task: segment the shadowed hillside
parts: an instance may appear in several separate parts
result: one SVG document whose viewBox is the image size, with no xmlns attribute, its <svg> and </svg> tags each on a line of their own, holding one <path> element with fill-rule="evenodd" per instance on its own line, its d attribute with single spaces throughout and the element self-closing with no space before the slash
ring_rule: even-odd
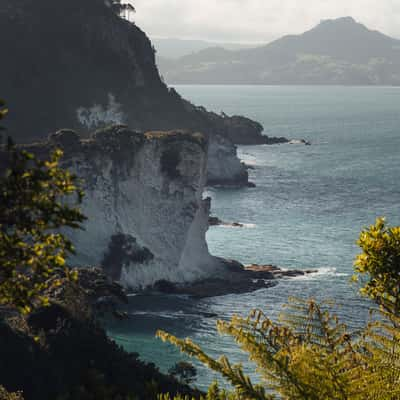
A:
<svg viewBox="0 0 400 400">
<path fill-rule="evenodd" d="M 183 99 L 173 90 L 168 88 L 161 80 L 155 62 L 154 49 L 146 34 L 135 25 L 119 17 L 101 0 L 2 0 L 0 4 L 0 45 L 1 53 L 0 74 L 2 78 L 1 96 L 6 99 L 11 111 L 6 124 L 14 138 L 24 142 L 44 137 L 60 128 L 73 128 L 83 133 L 111 123 L 122 123 L 139 130 L 191 129 L 213 135 L 217 133 L 227 137 L 236 133 L 228 118 L 209 113 L 202 108 L 195 107 Z M 246 132 L 248 136 L 260 141 L 261 125 L 250 124 Z"/>
</svg>

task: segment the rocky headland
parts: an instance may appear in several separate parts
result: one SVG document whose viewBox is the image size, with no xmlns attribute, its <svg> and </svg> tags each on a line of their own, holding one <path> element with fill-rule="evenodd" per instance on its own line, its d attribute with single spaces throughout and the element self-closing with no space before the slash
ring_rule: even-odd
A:
<svg viewBox="0 0 400 400">
<path fill-rule="evenodd" d="M 64 150 L 63 166 L 76 173 L 82 180 L 85 195 L 81 208 L 87 219 L 82 230 L 65 231 L 75 245 L 76 253 L 69 261 L 72 266 L 102 265 L 110 276 L 132 290 L 142 289 L 160 280 L 175 282 L 190 282 L 222 273 L 224 268 L 219 259 L 210 255 L 205 236 L 209 226 L 210 198 L 202 199 L 207 179 L 207 161 L 208 139 L 203 134 L 180 131 L 163 132 L 159 131 L 148 132 L 144 134 L 130 130 L 124 126 L 117 125 L 97 131 L 84 141 L 73 131 L 64 130 L 50 136 L 47 141 L 21 146 L 41 158 L 46 158 L 53 148 L 60 148 Z"/>
<path fill-rule="evenodd" d="M 46 138 L 49 133 L 66 128 L 74 129 L 86 138 L 94 130 L 112 124 L 124 124 L 136 131 L 148 131 L 186 129 L 195 132 L 201 132 L 210 138 L 208 170 L 210 184 L 218 184 L 226 186 L 246 186 L 248 182 L 248 173 L 238 158 L 235 144 L 259 144 L 271 140 L 262 135 L 263 125 L 244 117 L 212 113 L 183 99 L 173 88 L 168 88 L 161 79 L 155 60 L 155 50 L 145 33 L 133 23 L 121 18 L 102 0 L 71 0 L 67 1 L 41 0 L 3 0 L 0 5 L 0 48 L 4 56 L 0 65 L 0 75 L 4 77 L 0 95 L 7 101 L 10 111 L 5 125 L 16 142 L 25 143 Z M 18 47 L 11 41 L 10 37 L 18 38 Z"/>
<path fill-rule="evenodd" d="M 101 266 L 110 278 L 118 281 L 130 291 L 157 290 L 173 293 L 188 294 L 199 297 L 248 292 L 275 284 L 278 277 L 302 275 L 301 271 L 285 271 L 271 267 L 244 267 L 239 263 L 212 256 L 209 252 L 206 240 L 206 233 L 210 225 L 223 225 L 241 228 L 241 223 L 227 223 L 210 216 L 211 199 L 202 197 L 207 181 L 207 168 L 209 137 L 188 131 L 155 131 L 143 133 L 130 130 L 125 126 L 115 125 L 94 132 L 88 139 L 82 139 L 72 130 L 63 130 L 49 136 L 48 140 L 18 147 L 33 153 L 40 159 L 47 158 L 53 149 L 61 148 L 64 153 L 62 165 L 79 176 L 81 180 L 85 196 L 81 205 L 82 211 L 87 217 L 82 230 L 64 230 L 75 246 L 76 254 L 70 258 L 69 264 L 74 267 Z M 7 160 L 4 151 L 0 155 L 0 167 L 5 168 Z"/>
</svg>

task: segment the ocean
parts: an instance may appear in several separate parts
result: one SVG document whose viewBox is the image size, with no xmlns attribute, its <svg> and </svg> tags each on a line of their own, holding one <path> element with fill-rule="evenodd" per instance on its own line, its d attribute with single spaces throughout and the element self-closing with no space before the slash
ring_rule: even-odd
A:
<svg viewBox="0 0 400 400">
<path fill-rule="evenodd" d="M 280 281 L 278 286 L 252 293 L 195 300 L 182 297 L 154 296 L 132 296 L 127 311 L 133 316 L 128 321 L 109 323 L 108 332 L 116 341 L 130 351 L 138 352 L 142 359 L 153 362 L 164 371 L 183 358 L 176 349 L 155 338 L 156 329 L 161 328 L 182 337 L 189 336 L 215 357 L 226 353 L 232 361 L 243 362 L 248 372 L 252 373 L 252 367 L 230 338 L 218 336 L 215 327 L 216 320 L 229 318 L 233 314 L 247 315 L 252 308 L 260 308 L 272 318 L 276 318 L 291 296 L 335 301 L 335 310 L 343 321 L 355 328 L 367 322 L 369 302 L 359 296 L 357 287 L 350 283 L 354 258 L 359 251 L 356 242 L 361 229 L 375 222 L 377 216 L 385 216 L 390 225 L 400 225 L 400 88 L 384 87 L 284 86 L 208 86 L 182 85 L 174 87 L 182 96 L 213 111 L 244 115 L 261 122 L 265 128 L 265 135 L 310 140 L 311 145 L 238 146 L 239 157 L 251 166 L 250 180 L 256 184 L 256 188 L 234 189 L 209 189 L 206 194 L 212 198 L 212 214 L 226 221 L 245 223 L 244 228 L 212 227 L 207 236 L 210 252 L 215 255 L 238 260 L 244 263 L 274 264 L 283 268 L 306 269 L 318 269 L 318 273 L 309 276 Z M 198 364 L 197 387 L 204 388 L 216 377 L 205 368 Z"/>
</svg>

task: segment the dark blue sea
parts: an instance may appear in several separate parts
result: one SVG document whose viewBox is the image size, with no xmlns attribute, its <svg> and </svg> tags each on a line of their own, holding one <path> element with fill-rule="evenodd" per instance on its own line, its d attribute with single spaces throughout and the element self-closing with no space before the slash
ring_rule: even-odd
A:
<svg viewBox="0 0 400 400">
<path fill-rule="evenodd" d="M 400 225 L 400 88 L 376 87 L 176 86 L 176 90 L 186 98 L 213 111 L 245 115 L 261 122 L 267 135 L 309 140 L 313 145 L 239 146 L 239 157 L 253 167 L 250 171 L 250 178 L 258 187 L 245 189 L 210 189 L 207 194 L 212 197 L 212 213 L 224 220 L 244 223 L 244 228 L 212 227 L 207 237 L 211 254 L 239 260 L 243 263 L 273 264 L 285 268 L 318 269 L 318 273 L 310 276 L 282 281 L 275 287 L 243 295 L 232 295 L 201 300 L 194 300 L 181 297 L 133 296 L 127 311 L 133 316 L 127 321 L 110 324 L 109 333 L 128 350 L 138 352 L 143 359 L 155 362 L 164 372 L 175 362 L 183 358 L 174 348 L 161 342 L 153 336 L 158 327 L 181 336 L 189 336 L 213 355 L 226 354 L 233 360 L 243 362 L 252 371 L 245 358 L 229 338 L 217 336 L 215 325 L 217 318 L 229 318 L 233 313 L 245 315 L 253 308 L 261 308 L 275 319 L 290 296 L 333 300 L 337 305 L 336 310 L 344 322 L 353 328 L 362 325 L 368 318 L 369 302 L 359 297 L 357 287 L 350 283 L 353 262 L 358 250 L 356 241 L 361 229 L 373 223 L 377 216 L 385 216 L 391 225 Z M 199 376 L 197 385 L 203 389 L 215 376 L 199 365 Z"/>
</svg>

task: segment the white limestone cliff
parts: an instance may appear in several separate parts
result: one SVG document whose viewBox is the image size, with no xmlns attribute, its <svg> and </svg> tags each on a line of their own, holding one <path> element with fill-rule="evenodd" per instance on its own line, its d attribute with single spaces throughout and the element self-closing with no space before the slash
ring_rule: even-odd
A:
<svg viewBox="0 0 400 400">
<path fill-rule="evenodd" d="M 209 137 L 207 168 L 207 179 L 206 183 L 210 185 L 227 186 L 248 186 L 248 174 L 246 168 L 241 162 L 237 155 L 237 148 L 231 140 L 217 133 L 207 134 L 210 132 L 205 132 Z M 125 124 L 129 117 L 122 111 L 122 104 L 118 103 L 113 93 L 108 93 L 108 104 L 103 105 L 99 104 L 94 104 L 89 108 L 80 107 L 76 111 L 77 120 L 82 127 L 89 130 L 97 129 L 112 124 Z M 241 117 L 235 117 L 240 120 Z M 229 120 L 229 118 L 224 119 Z"/>
<path fill-rule="evenodd" d="M 66 157 L 65 165 L 77 173 L 84 181 L 85 198 L 82 206 L 84 214 L 88 217 L 83 230 L 68 233 L 76 247 L 76 255 L 69 263 L 84 266 L 106 264 L 106 268 L 126 286 L 133 289 L 143 288 L 163 279 L 173 282 L 189 282 L 217 274 L 222 262 L 209 254 L 205 236 L 208 226 L 210 200 L 202 198 L 207 176 L 207 141 L 199 134 L 187 134 L 180 132 L 152 132 L 144 135 L 130 131 L 123 127 L 114 126 L 94 135 L 92 139 L 81 141 L 77 139 L 65 140 L 67 133 L 55 135 L 52 140 L 64 145 Z"/>
</svg>

